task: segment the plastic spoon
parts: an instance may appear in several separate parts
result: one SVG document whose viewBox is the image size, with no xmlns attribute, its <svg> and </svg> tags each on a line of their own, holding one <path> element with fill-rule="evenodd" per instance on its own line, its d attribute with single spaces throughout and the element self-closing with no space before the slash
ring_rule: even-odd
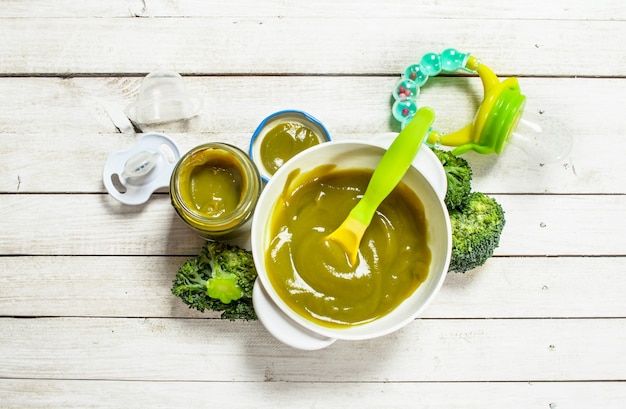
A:
<svg viewBox="0 0 626 409">
<path fill-rule="evenodd" d="M 346 252 L 351 265 L 355 265 L 357 260 L 359 246 L 364 233 L 371 222 L 376 210 L 380 204 L 394 189 L 409 168 L 424 140 L 435 118 L 434 111 L 426 106 L 418 110 L 413 119 L 409 122 L 395 139 L 384 154 L 376 168 L 370 180 L 363 196 L 351 211 L 341 225 L 326 238 L 336 243 Z"/>
</svg>

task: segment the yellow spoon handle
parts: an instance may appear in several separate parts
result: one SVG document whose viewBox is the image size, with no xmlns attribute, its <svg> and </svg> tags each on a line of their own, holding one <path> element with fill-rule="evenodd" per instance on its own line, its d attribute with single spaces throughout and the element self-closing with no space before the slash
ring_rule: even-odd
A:
<svg viewBox="0 0 626 409">
<path fill-rule="evenodd" d="M 404 128 L 391 144 L 381 159 L 375 170 L 362 198 L 352 210 L 349 216 L 357 220 L 366 226 L 370 223 L 375 212 L 380 204 L 394 189 L 409 168 L 424 140 L 435 118 L 434 112 L 431 108 L 423 107 L 418 110 L 413 118 Z"/>
</svg>

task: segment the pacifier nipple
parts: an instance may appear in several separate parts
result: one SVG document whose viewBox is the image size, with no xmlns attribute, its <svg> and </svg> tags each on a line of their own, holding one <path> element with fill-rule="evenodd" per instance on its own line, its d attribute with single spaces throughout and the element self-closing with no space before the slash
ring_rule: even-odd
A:
<svg viewBox="0 0 626 409">
<path fill-rule="evenodd" d="M 161 156 L 158 152 L 143 151 L 136 154 L 126 161 L 124 169 L 121 176 L 126 179 L 133 179 L 138 180 L 142 179 L 151 173 L 156 167 Z"/>
<path fill-rule="evenodd" d="M 552 163 L 560 161 L 567 157 L 571 151 L 573 145 L 573 141 L 570 131 L 566 125 L 555 118 L 538 110 L 531 111 L 527 109 L 516 127 L 517 128 L 512 131 L 508 143 L 521 149 L 532 159 L 537 161 L 542 164 Z"/>
<path fill-rule="evenodd" d="M 168 187 L 173 170 L 180 157 L 179 149 L 174 142 L 165 135 L 154 133 L 146 133 L 130 150 L 115 152 L 109 157 L 103 169 L 103 182 L 109 194 L 122 203 L 133 205 L 141 204 L 147 201 L 152 194 L 158 189 Z"/>
</svg>

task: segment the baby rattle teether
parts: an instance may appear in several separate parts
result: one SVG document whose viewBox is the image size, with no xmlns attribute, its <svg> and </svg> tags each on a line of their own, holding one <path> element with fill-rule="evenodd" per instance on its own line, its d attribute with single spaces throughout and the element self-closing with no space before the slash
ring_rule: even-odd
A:
<svg viewBox="0 0 626 409">
<path fill-rule="evenodd" d="M 418 109 L 417 102 L 421 87 L 425 85 L 428 79 L 443 72 L 448 73 L 461 70 L 479 74 L 484 90 L 484 98 L 472 122 L 461 129 L 445 134 L 432 129 L 424 142 L 434 146 L 448 146 L 455 148 L 451 151 L 456 155 L 461 155 L 471 150 L 483 154 L 501 153 L 508 143 L 516 145 L 524 150 L 530 156 L 542 162 L 550 162 L 562 159 L 570 152 L 571 140 L 565 129 L 554 129 L 555 133 L 549 135 L 550 139 L 543 135 L 551 127 L 529 121 L 524 114 L 526 98 L 521 92 L 517 78 L 513 77 L 500 81 L 493 71 L 475 57 L 450 48 L 440 54 L 430 53 L 423 56 L 419 63 L 408 66 L 393 91 L 395 101 L 392 108 L 392 116 L 400 122 L 402 128 L 412 119 Z"/>
</svg>

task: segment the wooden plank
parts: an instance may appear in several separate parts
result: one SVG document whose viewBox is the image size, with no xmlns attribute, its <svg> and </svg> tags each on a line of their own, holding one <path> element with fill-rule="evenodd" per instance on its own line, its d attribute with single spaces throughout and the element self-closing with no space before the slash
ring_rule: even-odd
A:
<svg viewBox="0 0 626 409">
<path fill-rule="evenodd" d="M 158 256 L 150 257 L 4 257 L 0 259 L 0 316 L 68 316 L 151 317 L 214 317 L 218 315 L 207 312 L 203 314 L 190 309 L 171 293 L 172 282 L 177 271 L 187 258 Z M 45 271 L 45 284 L 35 292 L 31 292 L 32 282 L 42 275 Z M 198 245 L 197 252 L 201 251 Z"/>
<path fill-rule="evenodd" d="M 0 192 L 20 193 L 75 192 L 104 192 L 101 171 L 108 156 L 115 151 L 130 149 L 136 136 L 118 134 L 101 101 L 122 109 L 135 98 L 140 82 L 138 78 L 115 77 L 111 78 L 0 78 L 0 91 L 13 97 L 0 100 Z M 626 80 L 548 79 L 523 78 L 522 85 L 529 98 L 528 115 L 540 110 L 555 123 L 563 124 L 562 134 L 570 134 L 574 141 L 574 149 L 564 161 L 542 166 L 511 145 L 501 157 L 466 154 L 474 170 L 474 186 L 476 190 L 494 193 L 626 193 L 626 175 L 615 170 L 626 148 L 618 120 L 622 107 L 626 105 Z M 252 133 L 265 116 L 282 109 L 292 108 L 305 110 L 323 121 L 335 139 L 354 138 L 373 138 L 381 134 L 398 130 L 390 115 L 390 90 L 397 78 L 373 77 L 186 77 L 189 91 L 205 97 L 203 115 L 186 122 L 144 128 L 147 131 L 164 132 L 174 138 L 183 152 L 200 143 L 217 140 L 227 141 L 246 150 Z M 419 100 L 437 111 L 435 126 L 443 132 L 449 132 L 471 121 L 477 103 L 472 99 L 482 94 L 478 78 L 441 78 L 429 85 Z M 244 104 L 232 97 L 232 90 L 247 87 L 256 90 Z M 585 104 L 580 103 L 579 94 L 587 95 Z M 352 96 L 356 88 L 362 93 L 357 99 Z M 40 162 L 55 166 L 37 166 Z M 591 110 L 588 106 L 603 107 Z"/>
<path fill-rule="evenodd" d="M 287 409 L 316 407 L 348 409 L 374 409 L 416 405 L 423 408 L 439 407 L 473 409 L 504 407 L 513 409 L 548 408 L 588 409 L 592 407 L 619 408 L 626 399 L 626 389 L 621 382 L 524 382 L 485 383 L 481 382 L 387 383 L 270 382 L 168 382 L 67 380 L 1 379 L 0 384 L 0 398 L 5 409 L 49 409 L 62 407 L 68 409 L 145 408 L 198 409 L 227 404 L 229 409 L 248 409 L 253 401 L 255 408 Z"/>
<path fill-rule="evenodd" d="M 196 319 L 151 319 L 41 318 L 26 319 L 2 318 L 0 323 L 4 329 L 0 335 L 0 363 L 0 378 L 115 380 L 260 382 L 264 380 L 298 382 L 341 382 L 504 381 L 621 381 L 626 380 L 626 356 L 622 353 L 626 338 L 626 319 L 587 319 L 418 320 L 399 331 L 383 338 L 365 341 L 339 341 L 326 349 L 312 352 L 296 350 L 273 340 L 259 322 L 236 322 Z"/>
<path fill-rule="evenodd" d="M 500 245 L 495 254 L 506 255 L 623 255 L 626 248 L 626 234 L 621 220 L 625 220 L 626 196 L 515 196 L 502 195 L 495 197 L 506 211 L 506 225 L 500 241 Z"/>
<path fill-rule="evenodd" d="M 102 169 L 108 157 L 113 153 L 130 149 L 140 136 L 121 134 L 76 134 L 69 138 L 63 134 L 0 134 L 0 193 L 106 193 L 102 180 Z M 473 171 L 473 190 L 494 194 L 505 193 L 528 194 L 626 194 L 626 175 L 616 170 L 626 149 L 626 139 L 617 134 L 604 137 L 605 143 L 588 143 L 589 137 L 581 135 L 575 139 L 575 145 L 570 155 L 561 162 L 545 164 L 532 161 L 516 147 L 509 147 L 500 158 L 494 155 L 483 156 L 471 153 L 465 155 Z M 167 134 L 176 142 L 182 153 L 197 145 L 213 141 L 229 142 L 247 152 L 251 133 L 234 133 L 213 133 Z M 385 134 L 333 134 L 335 140 L 350 139 L 373 140 Z M 38 166 L 38 164 L 54 164 L 54 166 Z"/>
<path fill-rule="evenodd" d="M 598 2 L 583 2 L 555 1 L 548 3 L 538 0 L 530 0 L 524 3 L 514 2 L 500 2 L 497 7 L 493 7 L 493 3 L 485 0 L 469 0 L 459 3 L 453 0 L 433 1 L 423 1 L 418 5 L 408 0 L 396 0 L 392 6 L 385 2 L 348 0 L 340 2 L 328 0 L 317 1 L 313 4 L 295 4 L 278 1 L 265 1 L 245 0 L 234 2 L 214 0 L 151 0 L 143 1 L 111 0 L 104 2 L 93 0 L 78 3 L 71 1 L 57 1 L 53 4 L 44 0 L 3 0 L 3 7 L 0 11 L 0 17 L 157 17 L 227 17 L 231 16 L 248 17 L 325 17 L 350 15 L 354 17 L 377 17 L 384 16 L 416 19 L 431 18 L 440 18 L 444 19 L 457 18 L 463 19 L 470 18 L 483 19 L 506 18 L 519 19 L 624 20 L 626 13 L 623 2 L 616 0 L 605 0 Z"/>
<path fill-rule="evenodd" d="M 343 16 L 323 20 L 323 29 L 319 18 L 243 17 L 138 19 L 114 18 L 0 18 L 0 75 L 72 75 L 126 73 L 145 74 L 156 69 L 169 69 L 186 74 L 378 74 L 394 73 L 410 64 L 427 52 L 440 52 L 451 46 L 468 51 L 490 62 L 490 67 L 502 75 L 560 76 L 623 76 L 626 72 L 626 55 L 613 51 L 621 49 L 621 39 L 626 36 L 626 26 L 617 21 L 559 20 L 527 20 L 421 19 L 418 24 L 408 24 L 405 19 L 377 17 L 367 20 Z M 584 58 L 588 55 L 612 55 L 611 65 L 599 58 Z M 482 30 L 467 30 L 480 24 Z M 330 46 L 342 52 L 328 52 Z M 369 20 L 368 30 L 361 29 Z"/>
<path fill-rule="evenodd" d="M 74 257 L 21 257 L 0 257 L 0 316 L 32 317 L 79 316 L 84 317 L 217 318 L 218 314 L 191 310 L 170 292 L 174 276 L 187 257 L 100 257 L 96 256 Z M 620 257 L 580 257 L 540 258 L 497 257 L 491 259 L 483 266 L 465 274 L 449 273 L 439 295 L 421 317 L 429 318 L 626 318 L 626 282 L 622 279 L 624 259 Z M 37 291 L 32 291 L 33 283 L 40 281 L 45 275 L 45 285 L 37 285 Z"/>
<path fill-rule="evenodd" d="M 102 17 L 134 17 L 133 10 L 141 11 L 143 2 L 139 0 L 110 0 L 105 2 L 88 0 L 78 4 L 71 1 L 57 1 L 53 3 L 39 0 L 4 0 L 2 9 L 0 11 L 0 17 L 19 18 L 31 18 L 35 17 L 40 18 L 60 17 L 69 18 Z"/>
<path fill-rule="evenodd" d="M 548 318 L 587 317 L 626 317 L 626 308 L 624 274 L 624 257 L 559 257 L 555 258 L 495 257 L 487 261 L 484 265 L 464 274 L 452 273 L 448 274 L 441 291 L 433 303 L 425 312 L 424 317 L 433 318 L 457 317 L 476 318 L 503 318 L 544 317 Z"/>
<path fill-rule="evenodd" d="M 320 119 L 328 127 L 331 134 L 373 134 L 399 130 L 399 126 L 391 116 L 391 93 L 403 67 L 399 64 L 390 77 L 376 76 L 317 77 L 301 76 L 214 76 L 184 77 L 188 92 L 203 98 L 203 106 L 199 116 L 190 121 L 148 126 L 142 126 L 142 130 L 176 133 L 252 133 L 263 118 L 276 111 L 286 109 L 298 109 L 306 111 Z M 18 133 L 81 134 L 118 133 L 106 110 L 119 109 L 118 113 L 137 99 L 142 78 L 124 77 L 101 78 L 37 78 L 8 77 L 0 79 L 0 91 L 11 98 L 0 99 L 0 132 L 4 134 Z M 565 130 L 575 135 L 602 141 L 620 131 L 619 121 L 613 120 L 620 115 L 620 108 L 626 104 L 626 81 L 621 79 L 557 78 L 519 78 L 521 89 L 528 99 L 527 113 L 533 115 L 537 112 L 562 124 Z M 436 112 L 435 128 L 444 133 L 452 132 L 472 121 L 484 93 L 478 77 L 437 77 L 430 80 L 423 89 L 418 100 L 419 104 L 431 106 Z M 234 90 L 245 91 L 246 99 L 233 98 Z M 585 94 L 584 103 L 578 98 Z"/>
<path fill-rule="evenodd" d="M 143 206 L 126 206 L 106 194 L 87 195 L 2 195 L 0 211 L 4 219 L 0 239 L 0 255 L 195 255 L 201 240 L 179 220 L 171 206 L 168 195 L 156 194 Z M 626 248 L 626 220 L 623 216 L 626 205 L 626 195 L 586 195 L 580 196 L 558 195 L 496 195 L 495 197 L 505 209 L 507 222 L 496 254 L 502 256 L 622 255 Z M 33 216 L 44 213 L 43 217 L 37 219 L 36 227 L 24 228 L 33 225 Z"/>
<path fill-rule="evenodd" d="M 96 195 L 18 195 L 4 196 L 0 208 L 0 213 L 9 219 L 0 234 L 0 253 L 5 254 L 23 254 L 78 255 L 82 254 L 103 255 L 115 254 L 136 255 L 144 254 L 159 255 L 186 255 L 195 254 L 203 240 L 180 221 L 170 204 L 169 195 L 157 194 L 144 205 L 136 206 L 123 205 L 108 195 Z M 46 216 L 38 219 L 35 231 L 23 226 L 32 226 L 33 217 L 44 211 Z M 129 246 L 129 240 L 136 243 Z"/>
</svg>

